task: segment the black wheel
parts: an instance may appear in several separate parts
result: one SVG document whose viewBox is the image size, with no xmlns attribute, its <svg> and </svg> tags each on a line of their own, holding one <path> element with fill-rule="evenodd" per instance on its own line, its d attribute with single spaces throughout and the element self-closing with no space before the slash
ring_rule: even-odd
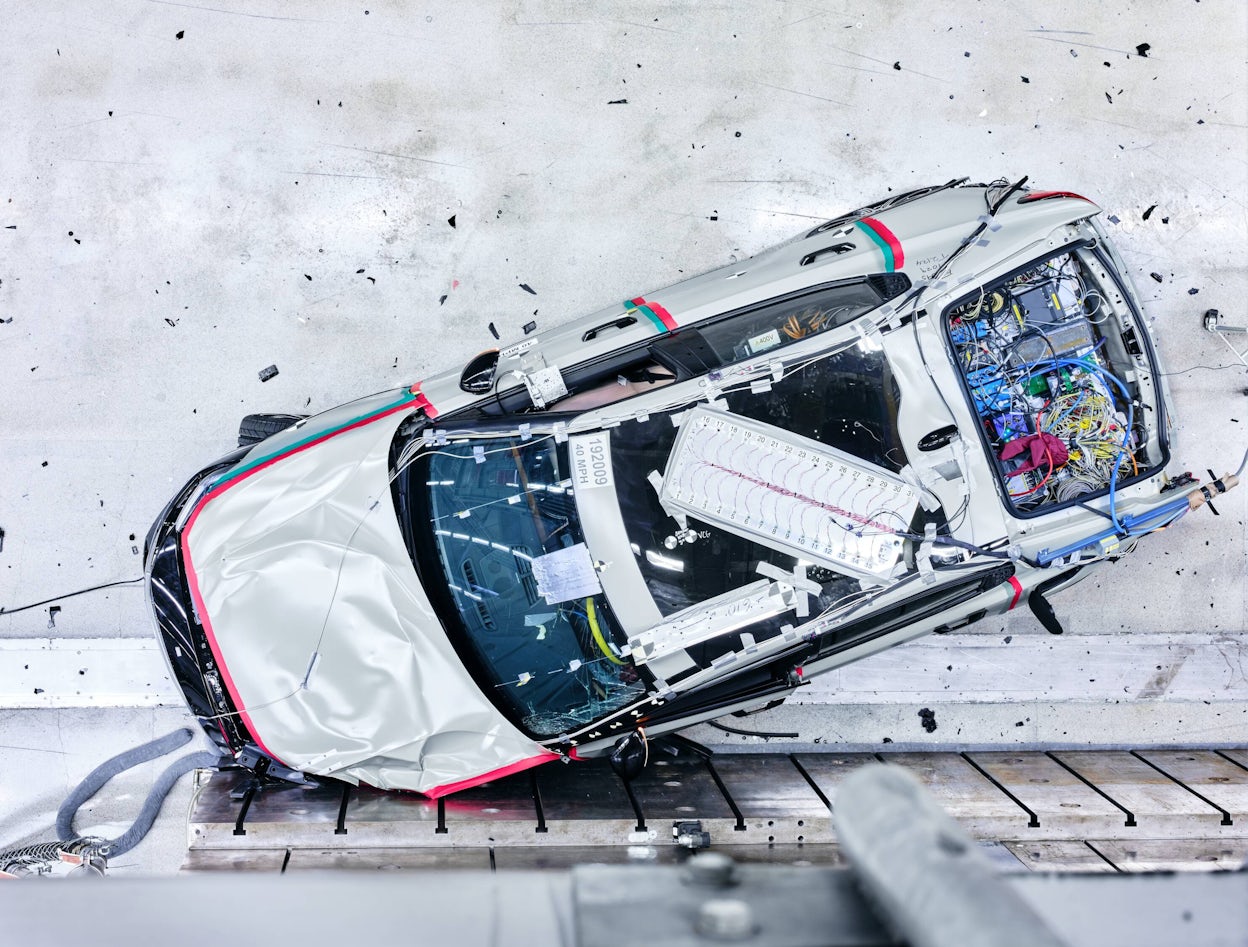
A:
<svg viewBox="0 0 1248 947">
<path fill-rule="evenodd" d="M 238 447 L 244 447 L 258 443 L 288 428 L 299 421 L 306 419 L 307 415 L 281 414 L 252 414 L 244 417 L 240 423 L 238 438 Z"/>
</svg>

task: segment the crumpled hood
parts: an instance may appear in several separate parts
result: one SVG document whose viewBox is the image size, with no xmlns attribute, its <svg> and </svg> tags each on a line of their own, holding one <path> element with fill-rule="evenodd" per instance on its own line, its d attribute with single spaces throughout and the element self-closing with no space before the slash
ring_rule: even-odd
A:
<svg viewBox="0 0 1248 947">
<path fill-rule="evenodd" d="M 193 507 L 183 528 L 182 549 L 195 607 L 222 672 L 223 680 L 260 748 L 289 768 L 392 789 L 411 789 L 434 796 L 555 758 L 511 725 L 482 694 L 457 657 L 421 586 L 400 533 L 388 483 L 388 453 L 396 427 L 420 404 L 410 391 L 390 392 L 337 409 L 258 445 L 239 465 L 221 477 Z"/>
</svg>

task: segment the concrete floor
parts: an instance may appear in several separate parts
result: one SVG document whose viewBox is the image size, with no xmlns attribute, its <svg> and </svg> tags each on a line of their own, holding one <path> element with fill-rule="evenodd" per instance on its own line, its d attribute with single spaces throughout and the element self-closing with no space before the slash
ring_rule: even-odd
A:
<svg viewBox="0 0 1248 947">
<path fill-rule="evenodd" d="M 964 176 L 1019 178 L 1096 198 L 1153 316 L 1180 423 L 1173 470 L 1233 469 L 1248 442 L 1248 374 L 1199 320 L 1211 306 L 1245 326 L 1248 294 L 1248 12 L 1238 0 L 1168 3 L 925 4 L 919 7 L 853 2 L 663 3 L 214 3 L 125 0 L 106 5 L 66 1 L 9 10 L 1 55 L 0 148 L 0 603 L 8 608 L 140 573 L 141 537 L 165 501 L 190 473 L 232 446 L 239 417 L 252 411 L 317 411 L 365 393 L 411 382 L 495 344 L 488 323 L 512 340 L 530 319 L 544 327 L 764 248 L 826 218 L 895 190 Z M 1055 602 L 1072 634 L 1051 643 L 1027 614 L 981 628 L 984 666 L 1026 676 L 1038 655 L 1071 671 L 1046 694 L 984 699 L 973 675 L 928 688 L 946 702 L 936 734 L 921 733 L 914 700 L 831 694 L 801 725 L 830 741 L 871 742 L 885 735 L 955 745 L 964 724 L 983 739 L 1083 742 L 1135 730 L 1149 738 L 1248 743 L 1245 489 L 1163 535 Z M 180 706 L 81 709 L 4 695 L 0 711 L 0 845 L 46 836 L 59 799 L 101 759 L 179 724 Z M 0 618 L 2 638 L 115 638 L 150 634 L 141 592 L 126 587 Z M 130 863 L 165 872 L 179 864 L 186 781 Z M 1217 647 L 1227 673 L 1171 696 L 1192 634 Z M 150 766 L 103 799 L 91 817 L 108 824 L 135 812 L 153 772 Z M 1133 641 L 1155 643 L 1140 671 L 1156 687 L 1088 688 L 1130 665 Z M 900 670 L 941 673 L 929 648 Z"/>
</svg>

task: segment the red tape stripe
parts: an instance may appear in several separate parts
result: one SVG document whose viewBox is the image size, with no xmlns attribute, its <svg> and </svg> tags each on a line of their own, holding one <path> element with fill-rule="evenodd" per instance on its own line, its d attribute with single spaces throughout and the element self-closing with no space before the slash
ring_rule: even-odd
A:
<svg viewBox="0 0 1248 947">
<path fill-rule="evenodd" d="M 904 265 L 904 254 L 902 246 L 899 240 L 891 230 L 875 218 L 867 217 L 862 219 L 862 223 L 870 227 L 889 246 L 894 258 L 894 269 L 901 269 Z"/>
<path fill-rule="evenodd" d="M 536 756 L 524 759 L 492 771 L 452 783 L 435 787 L 422 793 L 428 798 L 434 799 L 516 773 L 559 758 L 559 754 L 545 752 Z"/>
<path fill-rule="evenodd" d="M 1017 577 L 1011 576 L 1008 581 L 1014 590 L 1014 595 L 1007 610 L 1013 610 L 1017 604 L 1023 591 L 1023 588 Z"/>
</svg>

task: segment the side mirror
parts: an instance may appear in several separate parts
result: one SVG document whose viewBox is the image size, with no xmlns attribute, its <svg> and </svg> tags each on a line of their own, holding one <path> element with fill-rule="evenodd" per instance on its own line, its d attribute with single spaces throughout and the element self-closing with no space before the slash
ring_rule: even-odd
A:
<svg viewBox="0 0 1248 947">
<path fill-rule="evenodd" d="M 641 731 L 635 731 L 617 742 L 609 758 L 612 768 L 619 777 L 626 782 L 630 782 L 640 774 L 648 762 L 648 740 Z"/>
<path fill-rule="evenodd" d="M 481 353 L 469 361 L 462 372 L 459 384 L 462 390 L 468 393 L 478 395 L 487 394 L 493 387 L 494 377 L 499 357 L 499 352 L 496 348 Z"/>
</svg>

